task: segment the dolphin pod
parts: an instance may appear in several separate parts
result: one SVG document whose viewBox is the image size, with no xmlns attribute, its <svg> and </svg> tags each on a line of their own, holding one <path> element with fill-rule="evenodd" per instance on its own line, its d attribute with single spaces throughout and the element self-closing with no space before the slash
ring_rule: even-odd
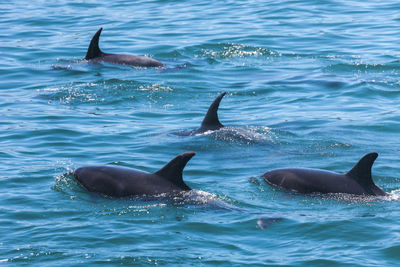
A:
<svg viewBox="0 0 400 267">
<path fill-rule="evenodd" d="M 72 173 L 77 182 L 82 186 L 91 192 L 96 192 L 106 196 L 115 197 L 122 197 L 146 195 L 173 194 L 191 190 L 184 182 L 182 176 L 183 170 L 187 163 L 195 154 L 194 152 L 186 152 L 177 156 L 162 168 L 154 173 L 148 173 L 130 168 L 109 165 L 81 167 L 77 169 Z"/>
<path fill-rule="evenodd" d="M 177 156 L 162 168 L 154 173 L 148 173 L 130 168 L 106 165 L 81 167 L 73 171 L 73 176 L 80 185 L 89 191 L 112 197 L 146 196 L 165 194 L 172 195 L 192 189 L 183 182 L 182 172 L 187 163 L 195 154 L 194 152 L 186 152 Z M 315 193 L 344 193 L 358 195 L 362 195 L 383 196 L 387 195 L 383 190 L 376 186 L 372 178 L 371 171 L 372 166 L 378 155 L 377 153 L 369 153 L 360 159 L 358 163 L 347 173 L 341 174 L 329 171 L 316 169 L 297 168 L 279 169 L 266 172 L 261 176 L 269 184 L 300 193 L 306 194 Z"/>
<path fill-rule="evenodd" d="M 117 54 L 105 53 L 100 50 L 99 45 L 99 41 L 100 35 L 102 31 L 101 27 L 95 34 L 92 39 L 88 48 L 87 53 L 84 59 L 93 62 L 105 62 L 117 64 L 128 65 L 139 67 L 163 67 L 164 64 L 154 59 L 143 56 L 130 55 L 124 54 Z"/>
<path fill-rule="evenodd" d="M 304 194 L 311 193 L 345 193 L 357 195 L 363 195 L 384 196 L 387 194 L 382 190 L 376 186 L 372 178 L 371 169 L 374 162 L 378 155 L 377 153 L 369 153 L 360 159 L 358 163 L 348 172 L 345 174 L 340 174 L 324 170 L 312 169 L 302 169 L 298 168 L 292 169 L 278 169 L 267 172 L 262 176 L 267 183 Z"/>
<path fill-rule="evenodd" d="M 182 172 L 186 164 L 195 154 L 194 152 L 187 152 L 177 156 L 156 173 L 147 173 L 129 168 L 105 165 L 101 166 L 93 166 L 81 167 L 72 172 L 76 181 L 90 192 L 96 192 L 106 196 L 115 197 L 122 197 L 146 195 L 173 194 L 191 190 L 184 182 L 182 176 Z M 219 121 L 217 112 L 220 102 L 227 92 L 223 92 L 216 98 L 210 106 L 199 128 L 182 135 L 193 135 L 212 130 L 217 130 L 224 127 Z"/>
<path fill-rule="evenodd" d="M 85 188 L 89 191 L 93 192 L 97 192 L 107 196 L 118 197 L 122 197 L 140 195 L 156 195 L 164 193 L 177 193 L 191 190 L 184 182 L 182 176 L 182 172 L 186 164 L 195 154 L 194 152 L 187 152 L 177 156 L 161 169 L 154 173 L 146 173 L 129 168 L 113 166 L 95 166 L 83 167 L 76 169 L 73 173 L 74 178 Z M 346 174 L 340 174 L 329 171 L 316 169 L 296 168 L 278 169 L 267 172 L 260 176 L 269 184 L 300 193 L 308 194 L 311 193 L 345 193 L 357 195 L 362 195 L 385 196 L 385 192 L 375 185 L 372 178 L 371 171 L 372 166 L 378 155 L 377 153 L 369 153 L 360 159 L 358 163 Z M 220 123 L 217 112 L 219 105 L 226 92 L 223 92 L 216 98 L 210 106 L 199 128 L 188 132 L 178 133 L 180 135 L 194 135 L 203 133 L 207 131 L 219 130 L 225 126 Z"/>
<path fill-rule="evenodd" d="M 113 197 L 121 197 L 143 195 L 173 194 L 192 190 L 183 182 L 182 173 L 187 163 L 195 154 L 194 152 L 187 152 L 177 156 L 156 173 L 147 173 L 134 169 L 109 165 L 81 167 L 74 171 L 73 175 L 77 182 L 89 191 Z M 362 158 L 348 173 L 340 174 L 324 170 L 295 168 L 279 169 L 266 172 L 261 177 L 269 184 L 300 193 L 345 193 L 357 195 L 385 196 L 386 194 L 383 190 L 376 186 L 372 178 L 371 171 L 372 166 L 378 155 L 377 153 L 369 153 Z M 142 67 L 163 67 L 164 63 L 148 57 L 124 54 L 114 54 L 102 52 L 99 47 L 99 39 L 102 31 L 101 27 L 93 36 L 84 59 L 90 62 L 104 62 Z M 210 131 L 215 131 L 225 127 L 218 119 L 218 110 L 220 103 L 226 92 L 222 92 L 213 102 L 210 106 L 199 128 L 189 131 L 180 132 L 175 134 L 186 136 L 191 136 Z"/>
</svg>

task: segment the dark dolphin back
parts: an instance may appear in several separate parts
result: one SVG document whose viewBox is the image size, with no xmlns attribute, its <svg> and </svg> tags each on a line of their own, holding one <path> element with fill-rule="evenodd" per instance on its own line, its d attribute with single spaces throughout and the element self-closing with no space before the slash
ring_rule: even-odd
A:
<svg viewBox="0 0 400 267">
<path fill-rule="evenodd" d="M 386 193 L 377 187 L 373 181 L 371 172 L 372 166 L 378 155 L 378 154 L 374 152 L 366 155 L 359 160 L 359 161 L 346 175 L 351 178 L 358 182 L 364 189 L 368 194 L 375 195 L 386 195 Z"/>
<path fill-rule="evenodd" d="M 216 98 L 210 106 L 207 113 L 204 118 L 201 125 L 201 129 L 205 129 L 214 130 L 224 127 L 219 121 L 217 112 L 218 112 L 219 105 L 226 92 L 223 92 Z"/>
<path fill-rule="evenodd" d="M 186 185 L 183 180 L 182 174 L 183 170 L 187 163 L 195 154 L 194 152 L 186 152 L 177 156 L 173 159 L 171 161 L 158 171 L 154 173 L 154 174 L 164 178 L 168 180 L 175 185 L 184 190 L 191 190 L 191 188 Z"/>
<path fill-rule="evenodd" d="M 100 28 L 93 37 L 90 43 L 85 59 L 87 60 L 99 57 L 101 57 L 103 54 L 99 47 L 99 41 L 100 35 L 102 31 L 102 28 Z"/>
</svg>

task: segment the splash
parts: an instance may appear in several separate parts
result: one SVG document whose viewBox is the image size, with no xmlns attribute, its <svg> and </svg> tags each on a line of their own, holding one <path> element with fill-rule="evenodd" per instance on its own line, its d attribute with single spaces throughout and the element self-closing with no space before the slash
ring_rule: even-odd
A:
<svg viewBox="0 0 400 267">
<path fill-rule="evenodd" d="M 256 57 L 270 55 L 278 55 L 278 53 L 267 49 L 266 48 L 254 47 L 241 44 L 228 43 L 226 44 L 220 44 L 214 49 L 202 49 L 200 56 L 205 57 L 209 57 L 222 59 L 240 57 L 238 58 L 251 57 Z"/>
<path fill-rule="evenodd" d="M 258 127 L 248 126 L 243 128 L 241 127 L 225 127 L 215 132 L 215 139 L 230 142 L 235 142 L 250 145 L 250 144 L 265 143 L 275 143 L 277 138 L 275 134 L 270 128 L 266 127 Z"/>
<path fill-rule="evenodd" d="M 53 190 L 60 192 L 66 195 L 72 200 L 76 199 L 77 195 L 76 193 L 80 191 L 81 192 L 83 191 L 80 187 L 75 181 L 72 177 L 72 175 L 73 169 L 69 167 L 66 168 L 66 172 L 60 175 L 56 176 L 55 180 L 55 184 L 52 187 Z"/>
<path fill-rule="evenodd" d="M 390 201 L 400 201 L 400 189 L 396 189 L 390 192 L 385 196 L 382 197 L 383 200 Z"/>
<path fill-rule="evenodd" d="M 257 220 L 257 227 L 261 229 L 262 230 L 264 230 L 273 224 L 277 222 L 284 220 L 284 218 L 280 217 L 274 217 L 260 216 Z"/>
<path fill-rule="evenodd" d="M 211 136 L 213 139 L 226 142 L 233 142 L 247 145 L 265 143 L 270 143 L 274 144 L 278 143 L 278 136 L 275 131 L 270 128 L 265 126 L 259 127 L 252 126 L 240 127 L 227 126 L 217 130 L 209 130 L 204 132 L 194 133 L 196 131 L 189 131 L 185 130 L 177 132 L 173 132 L 172 134 L 184 136 Z"/>
<path fill-rule="evenodd" d="M 161 91 L 164 92 L 172 92 L 173 90 L 172 88 L 168 86 L 164 86 L 160 84 L 152 84 L 148 85 L 143 85 L 139 86 L 138 90 L 141 91 L 159 92 Z"/>
</svg>

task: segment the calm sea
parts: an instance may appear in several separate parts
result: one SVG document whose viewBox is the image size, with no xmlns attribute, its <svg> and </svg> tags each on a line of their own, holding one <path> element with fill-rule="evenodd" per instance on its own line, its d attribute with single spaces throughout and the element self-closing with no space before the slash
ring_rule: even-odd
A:
<svg viewBox="0 0 400 267">
<path fill-rule="evenodd" d="M 117 266 L 121 265 L 226 266 L 397 266 L 400 262 L 400 142 L 400 5 L 398 1 L 327 0 L 281 1 L 67 1 L 16 0 L 0 2 L 0 266 Z M 186 151 L 197 152 L 184 171 L 184 181 L 200 195 L 200 201 L 193 203 L 168 199 L 112 199 L 89 193 L 75 183 L 72 177 L 63 174 L 80 166 L 96 164 L 113 164 L 154 172 L 174 157 Z M 259 176 L 268 170 L 287 167 L 311 167 L 345 173 L 365 154 L 378 151 L 379 156 L 372 170 L 375 183 L 390 195 L 383 198 L 357 198 L 345 195 L 328 197 L 299 195 L 268 186 Z M 166 63 L 166 69 L 144 69 L 108 64 L 90 64 L 82 61 L 91 38 L 100 27 L 104 27 L 99 46 L 106 52 L 146 55 Z M 229 126 L 228 130 L 195 136 L 178 136 L 173 133 L 198 128 L 213 98 L 225 90 L 227 94 L 222 101 L 219 112 L 221 122 Z"/>
</svg>

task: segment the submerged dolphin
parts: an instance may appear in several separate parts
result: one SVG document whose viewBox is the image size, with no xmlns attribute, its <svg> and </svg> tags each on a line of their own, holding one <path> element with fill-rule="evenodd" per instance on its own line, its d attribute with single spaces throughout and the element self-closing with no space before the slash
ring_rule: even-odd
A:
<svg viewBox="0 0 400 267">
<path fill-rule="evenodd" d="M 226 92 L 223 92 L 216 98 L 210 106 L 207 113 L 204 118 L 201 124 L 200 128 L 199 128 L 195 130 L 175 133 L 182 136 L 192 136 L 194 135 L 203 133 L 207 131 L 213 131 L 218 130 L 224 127 L 220 122 L 218 118 L 218 113 L 217 115 L 219 105 L 223 97 L 225 96 Z"/>
<path fill-rule="evenodd" d="M 100 193 L 107 196 L 116 197 L 121 197 L 147 195 L 157 195 L 165 193 L 171 194 L 175 194 L 192 189 L 184 183 L 182 176 L 183 169 L 187 163 L 195 154 L 194 152 L 186 152 L 177 156 L 162 168 L 154 173 L 148 173 L 125 167 L 111 166 L 98 166 L 80 167 L 73 172 L 74 177 L 87 191 Z"/>
<path fill-rule="evenodd" d="M 365 195 L 384 196 L 387 194 L 375 185 L 372 179 L 371 170 L 373 164 L 378 155 L 377 153 L 370 153 L 361 158 L 360 160 L 350 171 L 345 174 L 340 174 L 328 171 L 315 169 L 280 169 L 269 171 L 262 175 L 265 181 L 271 184 L 301 193 L 345 193 L 359 195 Z"/>
<path fill-rule="evenodd" d="M 102 52 L 99 47 L 99 40 L 102 29 L 101 27 L 93 37 L 91 41 L 86 55 L 85 60 L 88 60 L 92 62 L 106 62 L 110 63 L 128 65 L 140 67 L 163 67 L 164 64 L 154 59 L 142 56 L 131 55 L 123 54 L 111 54 Z"/>
</svg>

